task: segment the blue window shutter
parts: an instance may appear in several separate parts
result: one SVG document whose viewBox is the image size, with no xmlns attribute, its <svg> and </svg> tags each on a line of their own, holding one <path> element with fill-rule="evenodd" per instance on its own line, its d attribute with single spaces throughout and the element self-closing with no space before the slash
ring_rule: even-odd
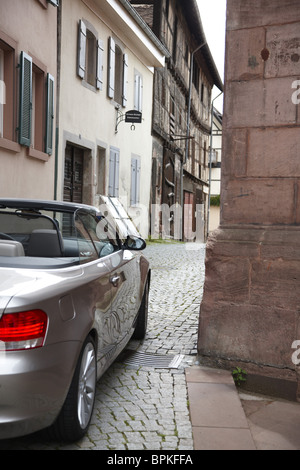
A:
<svg viewBox="0 0 300 470">
<path fill-rule="evenodd" d="M 31 142 L 31 133 L 32 111 L 32 58 L 24 52 L 22 50 L 20 58 L 20 92 L 19 127 L 19 144 L 29 147 Z"/>
<path fill-rule="evenodd" d="M 98 89 L 102 90 L 103 86 L 103 59 L 104 47 L 103 42 L 102 40 L 98 40 L 97 43 L 97 68 L 96 85 L 97 89 Z"/>
<path fill-rule="evenodd" d="M 140 161 L 141 160 L 137 159 L 137 165 L 136 182 L 136 204 L 139 204 L 140 200 L 140 178 L 141 166 Z"/>
<path fill-rule="evenodd" d="M 77 69 L 77 73 L 80 78 L 84 78 L 85 74 L 86 52 L 86 27 L 83 21 L 81 20 L 79 21 L 78 30 L 78 52 Z"/>
<path fill-rule="evenodd" d="M 47 90 L 46 123 L 45 146 L 45 151 L 48 155 L 52 155 L 53 149 L 53 136 L 54 114 L 54 77 L 47 73 Z"/>
<path fill-rule="evenodd" d="M 108 68 L 108 97 L 113 99 L 114 97 L 114 92 L 115 72 L 115 42 L 112 37 L 109 37 L 109 47 Z"/>
<path fill-rule="evenodd" d="M 120 150 L 111 148 L 110 150 L 109 169 L 109 182 L 108 195 L 112 197 L 118 197 L 119 195 L 119 151 Z"/>
<path fill-rule="evenodd" d="M 123 56 L 123 77 L 122 96 L 122 106 L 125 107 L 127 102 L 127 93 L 128 75 L 128 56 L 129 55 L 125 54 Z"/>
<path fill-rule="evenodd" d="M 131 191 L 130 204 L 132 207 L 135 203 L 136 184 L 136 160 L 137 159 L 133 158 L 131 160 Z"/>
<path fill-rule="evenodd" d="M 134 158 L 134 156 L 131 160 L 131 191 L 130 204 L 131 206 L 135 205 L 139 203 L 140 195 L 140 162 L 139 158 Z"/>
<path fill-rule="evenodd" d="M 114 195 L 115 197 L 119 197 L 119 163 L 120 155 L 118 151 L 117 150 L 115 157 L 115 186 Z"/>
<path fill-rule="evenodd" d="M 113 196 L 114 190 L 114 154 L 112 150 L 110 150 L 109 167 L 109 179 L 108 194 L 109 196 Z"/>
</svg>

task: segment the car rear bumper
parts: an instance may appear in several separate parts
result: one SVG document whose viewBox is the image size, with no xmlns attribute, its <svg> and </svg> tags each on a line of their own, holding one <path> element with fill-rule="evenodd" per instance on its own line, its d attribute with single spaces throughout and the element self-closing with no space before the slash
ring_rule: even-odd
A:
<svg viewBox="0 0 300 470">
<path fill-rule="evenodd" d="M 60 411 L 68 391 L 72 378 L 80 348 L 80 343 L 74 341 L 46 346 L 31 350 L 0 352 L 0 439 L 4 439 L 21 436 L 35 432 L 49 426 L 54 422 Z"/>
</svg>

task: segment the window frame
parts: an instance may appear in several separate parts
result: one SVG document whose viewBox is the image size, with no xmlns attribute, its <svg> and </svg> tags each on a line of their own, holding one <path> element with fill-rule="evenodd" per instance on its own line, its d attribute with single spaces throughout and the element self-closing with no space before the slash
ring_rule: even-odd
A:
<svg viewBox="0 0 300 470">
<path fill-rule="evenodd" d="M 4 54 L 4 50 L 0 48 L 0 138 L 3 138 L 4 134 L 4 106 L 6 103 L 6 85 L 4 79 L 5 65 Z"/>
<path fill-rule="evenodd" d="M 17 43 L 11 38 L 1 31 L 0 34 L 0 47 L 4 54 L 4 60 L 3 64 L 4 72 L 5 102 L 5 106 L 3 109 L 3 133 L 0 139 L 0 148 L 4 148 L 16 153 L 20 151 L 20 147 L 17 136 L 17 101 L 16 78 L 16 66 L 17 60 L 16 55 Z"/>
<path fill-rule="evenodd" d="M 109 98 L 122 107 L 126 107 L 127 103 L 128 96 L 128 77 L 129 61 L 128 54 L 123 52 L 122 47 L 118 44 L 116 42 L 114 38 L 110 36 L 108 39 L 108 73 L 107 94 Z"/>
<path fill-rule="evenodd" d="M 134 109 L 140 112 L 142 112 L 143 104 L 143 77 L 141 73 L 136 70 L 135 69 L 134 76 Z"/>
<path fill-rule="evenodd" d="M 55 81 L 53 76 L 46 71 L 46 67 L 37 60 L 21 50 L 20 59 L 20 85 L 19 108 L 19 144 L 28 148 L 28 156 L 47 161 L 48 156 L 51 156 L 53 152 L 53 138 L 54 122 L 55 104 L 54 100 L 55 90 Z M 24 67 L 27 62 L 27 68 Z"/>
</svg>

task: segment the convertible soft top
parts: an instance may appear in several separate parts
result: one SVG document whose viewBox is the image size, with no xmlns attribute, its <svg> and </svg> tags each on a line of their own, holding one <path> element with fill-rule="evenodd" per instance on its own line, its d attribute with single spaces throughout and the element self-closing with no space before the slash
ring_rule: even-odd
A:
<svg viewBox="0 0 300 470">
<path fill-rule="evenodd" d="M 74 212 L 78 209 L 82 208 L 91 210 L 97 213 L 100 211 L 95 207 L 84 204 L 74 203 L 62 201 L 38 200 L 23 199 L 13 198 L 0 198 L 0 208 L 6 208 L 30 210 L 44 210 L 55 211 Z"/>
</svg>

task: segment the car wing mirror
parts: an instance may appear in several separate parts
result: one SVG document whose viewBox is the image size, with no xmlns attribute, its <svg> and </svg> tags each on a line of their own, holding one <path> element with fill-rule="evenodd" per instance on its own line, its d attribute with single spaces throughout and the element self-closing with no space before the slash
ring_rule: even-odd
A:
<svg viewBox="0 0 300 470">
<path fill-rule="evenodd" d="M 138 251 L 136 250 L 142 250 L 146 248 L 146 243 L 144 239 L 143 238 L 132 235 L 128 235 L 126 240 L 123 245 L 124 250 L 125 249 Z"/>
</svg>

